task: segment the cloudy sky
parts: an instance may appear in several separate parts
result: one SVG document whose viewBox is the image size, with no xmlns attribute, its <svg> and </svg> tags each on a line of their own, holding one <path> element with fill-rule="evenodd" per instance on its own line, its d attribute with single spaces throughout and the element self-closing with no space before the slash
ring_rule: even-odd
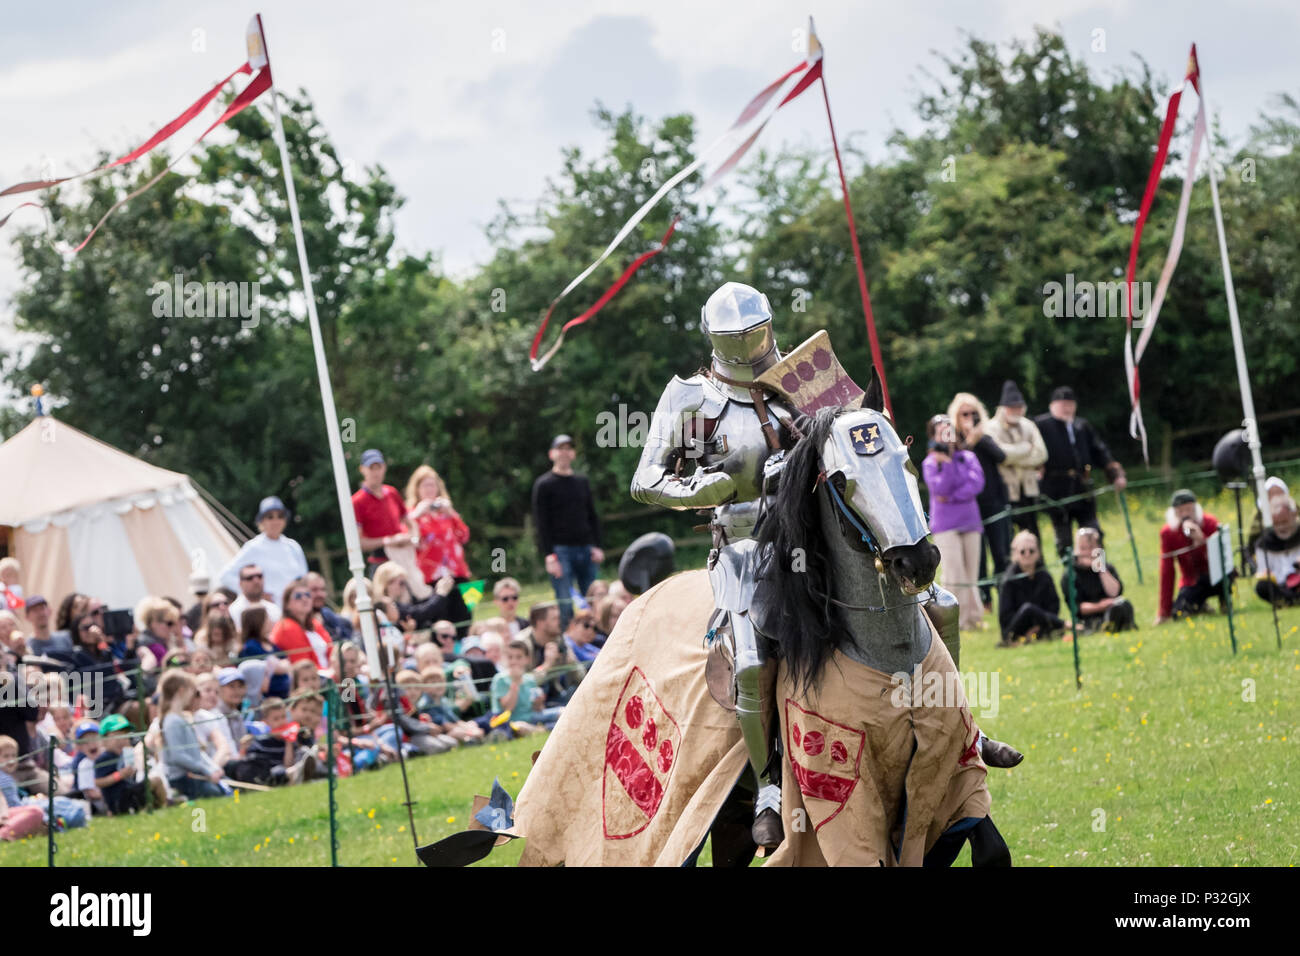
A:
<svg viewBox="0 0 1300 956">
<path fill-rule="evenodd" d="M 398 220 L 398 241 L 412 252 L 435 251 L 453 272 L 467 269 L 487 255 L 483 231 L 500 201 L 537 197 L 566 145 L 599 146 L 589 115 L 595 99 L 615 108 L 630 104 L 644 114 L 693 111 L 705 142 L 720 134 L 751 94 L 799 60 L 793 40 L 811 11 L 826 49 L 826 74 L 840 135 L 877 156 L 890 129 L 911 124 L 911 104 L 938 52 L 955 52 L 964 32 L 999 41 L 1030 36 L 1037 23 L 1062 30 L 1071 48 L 1099 73 L 1135 66 L 1139 51 L 1165 79 L 1179 77 L 1190 41 L 1198 42 L 1210 107 L 1221 114 L 1224 132 L 1237 141 L 1280 90 L 1300 94 L 1300 69 L 1294 55 L 1300 12 L 1293 0 L 1242 0 L 1231 5 L 1203 0 L 987 0 L 979 4 L 922 0 L 893 4 L 824 0 L 811 8 L 763 0 L 717 4 L 708 0 L 509 2 L 260 0 L 278 84 L 307 88 L 342 155 L 357 165 L 382 163 L 408 201 Z M 7 5 L 0 43 L 0 183 L 31 178 L 47 161 L 59 175 L 84 169 L 99 149 L 126 152 L 244 58 L 243 27 L 255 7 L 221 2 L 135 0 Z M 782 112 L 765 133 L 765 143 L 827 144 L 821 100 L 809 95 Z M 20 281 L 11 252 L 0 236 L 0 333 L 10 322 L 8 299 Z M 1097 30 L 1104 31 L 1105 52 L 1092 51 Z M 1 216 L 13 201 L 0 199 Z"/>
</svg>

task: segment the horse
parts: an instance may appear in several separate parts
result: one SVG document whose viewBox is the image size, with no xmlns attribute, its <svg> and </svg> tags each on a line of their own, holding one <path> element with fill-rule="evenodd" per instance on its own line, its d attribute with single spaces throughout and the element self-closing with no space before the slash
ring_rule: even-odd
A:
<svg viewBox="0 0 1300 956">
<path fill-rule="evenodd" d="M 1010 853 L 992 821 L 978 736 L 953 659 L 922 607 L 939 564 L 905 446 L 880 410 L 878 389 L 868 389 L 860 407 L 825 409 L 796 423 L 801 436 L 788 452 L 776 491 L 748 548 L 754 585 L 748 613 L 770 649 L 766 714 L 779 760 L 785 837 L 766 865 L 950 865 L 969 839 L 973 865 L 1010 865 Z M 737 721 L 707 687 L 706 664 L 718 651 L 704 637 L 716 603 L 706 570 L 679 572 L 629 605 L 538 756 L 509 818 L 460 844 L 450 838 L 421 853 L 426 862 L 467 861 L 446 847 L 473 845 L 476 859 L 507 837 L 527 838 L 520 865 L 695 865 L 709 836 L 714 865 L 749 865 L 756 850 L 749 836 L 754 779 Z"/>
</svg>

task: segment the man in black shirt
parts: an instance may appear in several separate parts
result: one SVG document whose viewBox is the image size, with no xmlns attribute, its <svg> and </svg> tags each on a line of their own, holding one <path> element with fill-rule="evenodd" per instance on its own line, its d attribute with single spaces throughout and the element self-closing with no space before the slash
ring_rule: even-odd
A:
<svg viewBox="0 0 1300 956">
<path fill-rule="evenodd" d="M 1040 488 L 1043 497 L 1059 500 L 1090 492 L 1093 484 L 1092 471 L 1102 469 L 1120 492 L 1126 487 L 1126 480 L 1122 466 L 1115 461 L 1110 451 L 1086 420 L 1076 417 L 1077 403 L 1073 389 L 1063 385 L 1053 392 L 1048 414 L 1037 416 L 1035 422 L 1045 443 L 1048 455 Z M 1072 539 L 1072 524 L 1093 528 L 1101 535 L 1097 521 L 1095 496 L 1089 495 L 1065 505 L 1047 510 L 1055 532 L 1058 555 L 1063 557 Z"/>
<path fill-rule="evenodd" d="M 532 491 L 532 507 L 538 546 L 560 606 L 563 629 L 572 615 L 572 593 L 575 583 L 578 594 L 585 596 L 605 555 L 600 546 L 600 527 L 587 477 L 574 473 L 572 465 L 575 455 L 573 439 L 568 434 L 560 434 L 552 441 L 549 453 L 552 469 L 537 479 Z"/>
<path fill-rule="evenodd" d="M 1075 540 L 1074 577 L 1078 625 L 1086 632 L 1102 629 L 1109 631 L 1124 631 L 1135 627 L 1134 611 L 1130 602 L 1122 596 L 1123 585 L 1115 568 L 1108 561 L 1100 545 L 1100 534 L 1095 528 L 1081 527 Z M 1070 597 L 1070 576 L 1068 570 L 1061 577 L 1061 590 L 1068 604 Z"/>
</svg>

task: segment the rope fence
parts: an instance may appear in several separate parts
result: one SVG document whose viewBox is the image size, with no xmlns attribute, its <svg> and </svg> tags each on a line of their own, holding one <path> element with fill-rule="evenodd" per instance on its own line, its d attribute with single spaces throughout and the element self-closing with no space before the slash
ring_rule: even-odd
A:
<svg viewBox="0 0 1300 956">
<path fill-rule="evenodd" d="M 350 679 L 339 682 L 327 676 L 319 690 L 301 690 L 279 700 L 286 709 L 291 708 L 295 702 L 311 696 L 323 699 L 328 717 L 323 721 L 325 761 L 328 780 L 327 795 L 331 866 L 339 866 L 338 757 L 342 755 L 339 738 L 346 739 L 351 755 L 355 759 L 355 739 L 364 735 L 351 725 L 354 714 L 345 707 L 346 693 L 373 694 L 384 703 L 382 711 L 370 704 L 364 709 L 376 717 L 381 713 L 388 715 L 385 724 L 396 724 L 398 745 L 402 744 L 403 731 L 396 712 L 400 708 L 393 696 L 408 695 L 408 701 L 418 708 L 418 700 L 411 702 L 409 695 L 438 690 L 439 684 L 423 681 L 385 686 L 384 680 L 374 678 L 349 684 Z M 57 851 L 55 802 L 58 786 L 58 769 L 55 756 L 59 749 L 57 740 L 51 735 L 42 746 L 18 755 L 18 761 L 41 756 L 46 757 L 48 838 L 47 866 L 54 866 Z M 1058 509 L 1078 501 L 1098 497 L 1115 489 L 1112 483 L 1061 499 L 1040 498 L 1033 505 L 1016 507 L 1011 505 L 981 520 L 983 526 L 1020 515 Z M 169 668 L 161 667 L 147 671 L 140 665 L 124 668 L 102 660 L 94 671 L 89 669 L 81 673 L 103 673 L 106 678 L 120 678 L 135 685 L 138 701 L 143 709 L 148 701 L 142 687 L 144 678 L 163 673 Z M 1071 612 L 1071 627 L 1077 629 L 1078 601 L 1074 584 L 1075 556 L 1071 545 L 1052 564 L 1063 569 L 1067 577 L 1066 600 Z M 1211 470 L 1156 477 L 1127 482 L 1127 489 L 1150 487 L 1216 476 Z M 478 696 L 495 677 L 449 676 L 442 686 L 444 693 L 439 703 L 447 702 L 451 691 L 468 683 Z M 979 587 L 1027 578 L 1039 572 L 1011 571 L 1011 564 L 1007 572 L 972 582 L 944 582 L 947 587 Z M 589 666 L 582 663 L 558 663 L 547 668 L 540 680 L 546 682 L 575 673 L 585 673 Z M 156 808 L 147 784 L 150 778 L 148 742 L 143 747 L 143 764 L 139 772 L 145 780 L 145 811 L 151 813 Z M 250 661 L 288 658 L 290 651 L 272 650 L 259 655 L 231 657 L 225 666 Z M 158 728 L 133 729 L 122 732 L 132 747 L 152 734 L 161 732 L 161 721 Z M 1142 551 L 1140 555 L 1160 561 L 1170 560 L 1205 545 L 1198 545 L 1163 553 Z M 1075 629 L 1073 646 L 1076 687 L 1082 686 L 1078 633 Z M 229 720 L 230 714 L 216 714 L 196 720 L 188 720 L 192 727 Z M 1267 469 L 1276 470 L 1300 465 L 1300 458 L 1267 463 Z M 405 633 L 407 642 L 430 635 L 429 628 Z M 1140 553 L 1129 525 L 1128 537 L 1137 563 Z M 262 711 L 263 706 L 238 711 L 240 718 Z M 1225 584 L 1224 596 L 1227 602 L 1231 629 L 1231 593 Z M 306 747 L 315 752 L 322 744 L 319 734 Z M 137 722 L 148 720 L 148 709 L 137 715 Z M 235 788 L 255 789 L 248 784 L 232 781 Z M 459 628 L 472 623 L 471 619 L 452 623 Z M 565 598 L 554 603 L 573 603 L 573 599 Z M 454 715 L 458 713 L 453 702 L 449 707 Z M 1120 493 L 1127 525 L 1127 510 Z M 414 805 L 408 798 L 408 811 Z M 335 653 L 342 642 L 335 642 Z M 419 648 L 421 641 L 409 649 Z"/>
</svg>

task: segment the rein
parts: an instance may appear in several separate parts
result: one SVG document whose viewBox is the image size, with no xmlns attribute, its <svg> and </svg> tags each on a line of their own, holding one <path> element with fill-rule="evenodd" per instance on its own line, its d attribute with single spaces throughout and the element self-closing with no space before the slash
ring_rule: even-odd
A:
<svg viewBox="0 0 1300 956">
<path fill-rule="evenodd" d="M 879 613 L 926 603 L 935 597 L 935 585 L 932 584 L 926 591 L 922 593 L 914 600 L 895 605 L 859 605 L 841 601 L 818 591 L 814 588 L 809 588 L 814 594 L 843 609 Z"/>
<path fill-rule="evenodd" d="M 831 494 L 834 502 L 839 509 L 841 514 L 859 534 L 862 542 L 867 546 L 869 552 L 876 560 L 876 571 L 883 573 L 882 551 L 874 537 L 866 526 L 862 524 L 847 506 L 832 482 L 824 477 L 824 470 L 819 476 L 819 482 L 824 484 Z"/>
</svg>

